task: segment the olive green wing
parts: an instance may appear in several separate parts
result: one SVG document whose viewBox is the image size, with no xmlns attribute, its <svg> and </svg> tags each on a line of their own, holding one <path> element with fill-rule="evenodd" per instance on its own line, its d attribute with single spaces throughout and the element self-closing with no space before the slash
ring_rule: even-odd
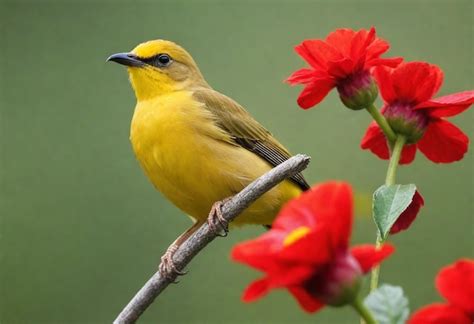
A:
<svg viewBox="0 0 474 324">
<path fill-rule="evenodd" d="M 276 140 L 269 131 L 260 124 L 240 105 L 230 98 L 212 89 L 205 88 L 194 90 L 193 96 L 200 102 L 216 117 L 216 121 L 219 126 L 231 136 L 234 145 L 238 145 L 254 153 L 266 161 L 273 166 L 279 165 L 290 158 L 291 156 L 287 149 Z M 304 191 L 311 188 L 300 172 L 292 177 L 290 179 Z"/>
</svg>

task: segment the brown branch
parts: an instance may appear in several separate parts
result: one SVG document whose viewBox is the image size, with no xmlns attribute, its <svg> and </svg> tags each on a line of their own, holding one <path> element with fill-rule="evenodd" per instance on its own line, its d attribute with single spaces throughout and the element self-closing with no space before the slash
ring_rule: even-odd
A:
<svg viewBox="0 0 474 324">
<path fill-rule="evenodd" d="M 222 216 L 230 222 L 235 218 L 254 201 L 279 183 L 306 168 L 310 160 L 309 156 L 299 154 L 293 157 L 274 168 L 254 181 L 245 188 L 222 205 Z M 171 283 L 177 278 L 161 276 L 159 270 L 150 278 L 121 312 L 115 320 L 114 324 L 134 323 L 151 304 L 158 295 Z M 216 238 L 216 233 L 210 230 L 207 223 L 204 223 L 197 231 L 184 242 L 176 252 L 173 257 L 174 264 L 179 270 L 184 269 L 193 258 L 210 242 Z"/>
</svg>

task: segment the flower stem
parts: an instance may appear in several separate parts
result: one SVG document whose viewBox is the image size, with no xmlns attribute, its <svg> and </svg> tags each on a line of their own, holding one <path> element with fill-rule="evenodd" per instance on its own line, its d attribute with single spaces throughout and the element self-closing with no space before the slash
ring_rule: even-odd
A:
<svg viewBox="0 0 474 324">
<path fill-rule="evenodd" d="M 392 150 L 386 177 L 385 184 L 386 186 L 394 185 L 396 181 L 396 174 L 402 151 L 406 140 L 405 136 L 399 134 L 396 136 L 396 140 Z M 380 266 L 376 266 L 371 272 L 370 291 L 377 289 L 379 278 Z M 376 249 L 379 249 L 385 240 L 383 240 L 381 236 L 377 233 L 376 245 Z"/>
<path fill-rule="evenodd" d="M 380 265 L 377 265 L 377 266 L 373 268 L 371 272 L 370 287 L 370 291 L 373 291 L 377 289 L 378 285 L 380 269 Z M 381 246 L 383 242 L 383 240 L 379 234 L 377 234 L 376 244 L 376 250 L 380 249 Z"/>
<path fill-rule="evenodd" d="M 366 108 L 366 109 L 377 123 L 382 130 L 389 141 L 391 143 L 395 142 L 397 138 L 396 134 L 392 129 L 385 118 L 380 111 L 376 108 L 374 104 L 373 104 Z"/>
<path fill-rule="evenodd" d="M 359 314 L 366 324 L 375 324 L 377 323 L 372 314 L 363 303 L 360 297 L 357 297 L 353 302 L 351 305 L 357 312 Z"/>
<path fill-rule="evenodd" d="M 387 172 L 385 183 L 387 186 L 395 184 L 396 174 L 397 169 L 400 159 L 403 148 L 405 144 L 406 140 L 405 136 L 398 134 L 400 135 L 397 135 L 396 139 L 391 155 Z"/>
</svg>

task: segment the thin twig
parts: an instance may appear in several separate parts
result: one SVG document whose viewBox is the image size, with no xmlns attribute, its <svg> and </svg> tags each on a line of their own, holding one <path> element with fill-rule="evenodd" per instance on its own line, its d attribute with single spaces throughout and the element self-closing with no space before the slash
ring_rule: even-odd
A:
<svg viewBox="0 0 474 324">
<path fill-rule="evenodd" d="M 231 221 L 235 218 L 254 201 L 279 183 L 306 168 L 310 160 L 309 156 L 299 154 L 293 157 L 274 168 L 254 181 L 245 188 L 222 205 L 222 215 L 226 220 Z M 152 303 L 157 296 L 171 283 L 177 278 L 161 276 L 159 270 L 150 278 L 121 312 L 115 320 L 113 324 L 135 323 L 142 314 Z M 173 256 L 173 260 L 176 268 L 180 270 L 184 269 L 193 258 L 210 242 L 216 238 L 216 233 L 210 230 L 207 223 L 204 223 L 197 231 L 182 244 Z"/>
</svg>

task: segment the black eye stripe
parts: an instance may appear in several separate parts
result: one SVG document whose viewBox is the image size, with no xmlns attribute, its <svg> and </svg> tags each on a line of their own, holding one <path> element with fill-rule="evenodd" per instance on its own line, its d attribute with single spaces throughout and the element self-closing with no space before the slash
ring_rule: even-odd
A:
<svg viewBox="0 0 474 324">
<path fill-rule="evenodd" d="M 145 63 L 149 65 L 155 66 L 161 68 L 166 67 L 170 64 L 171 64 L 173 60 L 172 59 L 168 54 L 164 53 L 161 53 L 148 58 L 141 58 L 140 60 Z"/>
</svg>

